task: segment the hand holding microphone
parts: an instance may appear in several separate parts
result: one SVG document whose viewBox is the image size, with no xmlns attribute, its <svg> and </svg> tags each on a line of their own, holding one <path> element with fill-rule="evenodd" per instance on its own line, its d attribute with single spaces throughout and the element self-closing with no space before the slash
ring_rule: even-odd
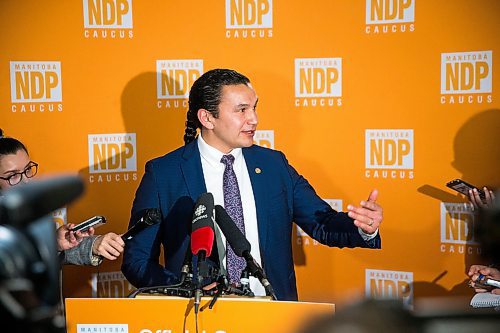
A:
<svg viewBox="0 0 500 333">
<path fill-rule="evenodd" d="M 97 256 L 103 257 L 109 260 L 115 260 L 123 253 L 125 244 L 121 236 L 115 233 L 111 232 L 106 234 L 98 236 L 95 240 L 92 247 L 92 253 Z"/>
<path fill-rule="evenodd" d="M 125 242 L 130 240 L 147 227 L 159 223 L 161 220 L 161 214 L 159 209 L 155 208 L 148 208 L 150 209 L 145 209 L 141 212 L 139 220 L 122 235 L 111 232 L 97 236 L 92 245 L 92 254 L 110 260 L 115 260 L 124 252 Z M 97 216 L 86 221 L 75 227 L 76 228 L 81 225 L 84 229 L 92 225 L 95 226 L 106 222 L 104 218 L 100 216 Z"/>
</svg>

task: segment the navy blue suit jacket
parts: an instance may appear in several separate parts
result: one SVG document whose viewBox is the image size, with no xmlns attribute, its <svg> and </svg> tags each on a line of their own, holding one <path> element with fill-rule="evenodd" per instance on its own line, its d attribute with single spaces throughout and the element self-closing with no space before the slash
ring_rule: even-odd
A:
<svg viewBox="0 0 500 333">
<path fill-rule="evenodd" d="M 296 222 L 308 235 L 325 245 L 339 247 L 354 247 L 381 248 L 380 235 L 367 242 L 363 240 L 352 220 L 344 212 L 337 212 L 318 196 L 305 178 L 298 174 L 294 168 L 289 165 L 283 153 L 255 145 L 248 148 L 243 148 L 243 153 L 247 166 L 255 199 L 262 265 L 279 300 L 297 300 L 296 280 L 292 252 L 292 221 Z M 142 287 L 177 283 L 186 251 L 190 243 L 189 232 L 194 204 L 200 195 L 206 191 L 199 150 L 195 140 L 189 144 L 161 157 L 149 161 L 134 200 L 130 225 L 132 226 L 143 208 L 160 208 L 163 218 L 162 223 L 149 227 L 129 241 L 124 252 L 122 270 L 126 278 L 136 287 Z M 165 262 L 163 267 L 159 262 L 161 244 L 163 245 Z"/>
</svg>

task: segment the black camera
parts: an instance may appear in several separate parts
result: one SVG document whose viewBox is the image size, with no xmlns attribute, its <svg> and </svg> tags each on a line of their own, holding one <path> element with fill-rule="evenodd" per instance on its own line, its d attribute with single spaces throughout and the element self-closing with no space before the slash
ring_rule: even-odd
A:
<svg viewBox="0 0 500 333">
<path fill-rule="evenodd" d="M 49 213 L 67 204 L 79 196 L 83 191 L 83 182 L 77 176 L 62 176 L 20 185 L 7 190 L 0 194 L 0 321 L 8 327 L 10 332 L 48 332 L 52 333 L 65 331 L 64 324 L 64 318 L 59 311 L 60 298 L 59 291 L 60 283 L 59 279 L 60 265 L 57 251 L 56 234 L 52 218 Z"/>
</svg>

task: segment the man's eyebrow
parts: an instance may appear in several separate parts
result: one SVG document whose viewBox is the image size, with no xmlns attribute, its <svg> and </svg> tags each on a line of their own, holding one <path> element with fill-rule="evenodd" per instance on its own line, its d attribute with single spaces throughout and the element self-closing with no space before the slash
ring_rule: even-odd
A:
<svg viewBox="0 0 500 333">
<path fill-rule="evenodd" d="M 240 103 L 235 107 L 239 108 L 243 107 L 247 108 L 245 107 L 249 107 L 252 105 L 248 103 Z M 255 106 L 253 107 L 256 107 L 258 102 L 258 98 L 255 103 Z"/>
</svg>

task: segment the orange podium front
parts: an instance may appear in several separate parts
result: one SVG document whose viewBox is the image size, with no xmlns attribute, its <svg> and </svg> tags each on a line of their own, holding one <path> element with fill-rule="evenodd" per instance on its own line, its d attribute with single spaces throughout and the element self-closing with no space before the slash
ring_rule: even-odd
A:
<svg viewBox="0 0 500 333">
<path fill-rule="evenodd" d="M 125 298 L 83 298 L 66 299 L 66 320 L 68 333 L 98 332 L 129 333 L 151 333 L 164 332 L 173 333 L 196 332 L 196 325 L 193 304 L 193 299 L 164 296 L 129 299 Z M 244 298 L 219 298 L 212 309 L 207 308 L 211 298 L 202 297 L 201 307 L 203 310 L 198 313 L 198 332 L 205 333 L 274 332 L 293 333 L 308 320 L 316 315 L 325 314 L 333 314 L 335 310 L 335 304 L 319 303 L 272 301 L 266 299 Z"/>
</svg>

